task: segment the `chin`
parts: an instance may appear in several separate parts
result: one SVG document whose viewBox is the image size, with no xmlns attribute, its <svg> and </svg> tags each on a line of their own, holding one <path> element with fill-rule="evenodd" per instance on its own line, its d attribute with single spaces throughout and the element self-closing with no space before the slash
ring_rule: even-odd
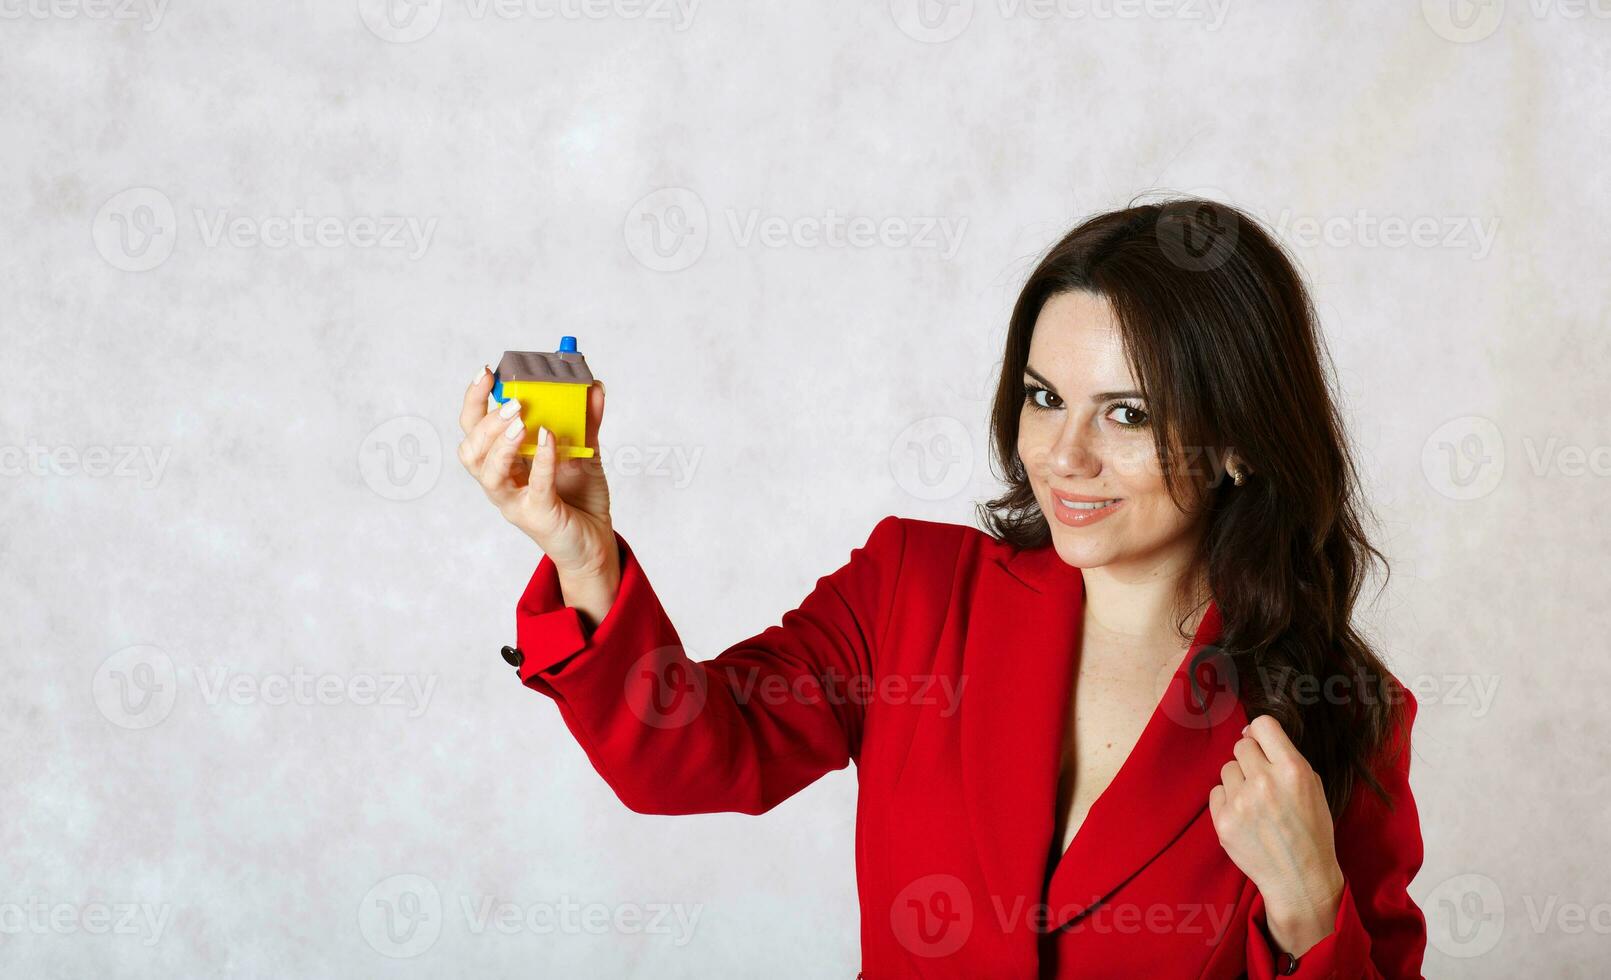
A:
<svg viewBox="0 0 1611 980">
<path fill-rule="evenodd" d="M 1052 521 L 1052 545 L 1065 564 L 1083 569 L 1098 567 L 1112 561 L 1114 548 L 1105 540 L 1092 540 L 1080 530 L 1059 527 Z"/>
</svg>

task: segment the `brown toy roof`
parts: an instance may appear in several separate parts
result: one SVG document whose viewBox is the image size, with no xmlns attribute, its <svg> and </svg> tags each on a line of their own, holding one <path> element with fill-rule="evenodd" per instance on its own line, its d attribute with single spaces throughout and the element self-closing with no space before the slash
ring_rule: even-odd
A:
<svg viewBox="0 0 1611 980">
<path fill-rule="evenodd" d="M 582 354 L 573 352 L 541 352 L 505 351 L 496 371 L 500 381 L 532 381 L 589 384 L 594 380 Z"/>
</svg>

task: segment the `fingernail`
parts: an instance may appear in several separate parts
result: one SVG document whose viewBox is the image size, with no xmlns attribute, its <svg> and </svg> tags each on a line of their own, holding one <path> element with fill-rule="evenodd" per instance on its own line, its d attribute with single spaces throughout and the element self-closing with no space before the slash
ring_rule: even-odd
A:
<svg viewBox="0 0 1611 980">
<path fill-rule="evenodd" d="M 504 402 L 499 411 L 500 416 L 505 419 L 513 418 L 519 413 L 521 406 L 516 400 L 511 398 Z"/>
<path fill-rule="evenodd" d="M 537 441 L 539 446 L 546 446 L 548 443 L 548 430 L 544 427 L 539 426 Z"/>
<path fill-rule="evenodd" d="M 1250 728 L 1250 724 L 1244 726 L 1241 730 L 1241 734 L 1245 735 Z"/>
<path fill-rule="evenodd" d="M 504 437 L 508 440 L 515 441 L 520 438 L 524 428 L 522 420 L 517 418 L 504 430 Z"/>
<path fill-rule="evenodd" d="M 471 385 L 479 385 L 485 377 L 490 373 L 490 369 L 485 365 L 483 365 Z"/>
</svg>

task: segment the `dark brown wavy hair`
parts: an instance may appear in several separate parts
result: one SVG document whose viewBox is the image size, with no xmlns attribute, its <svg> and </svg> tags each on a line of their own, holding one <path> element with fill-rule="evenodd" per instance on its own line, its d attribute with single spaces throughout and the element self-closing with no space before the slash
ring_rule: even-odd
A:
<svg viewBox="0 0 1611 980">
<path fill-rule="evenodd" d="M 1001 496 L 978 505 L 981 522 L 992 536 L 1023 549 L 1044 545 L 1051 537 L 1017 450 L 1025 368 L 1035 322 L 1047 299 L 1078 290 L 1105 297 L 1115 312 L 1129 364 L 1145 396 L 1166 487 L 1179 507 L 1205 520 L 1189 571 L 1181 580 L 1179 609 L 1200 607 L 1203 583 L 1221 611 L 1220 641 L 1199 651 L 1190 668 L 1194 683 L 1205 661 L 1224 655 L 1249 716 L 1273 714 L 1322 779 L 1333 815 L 1340 814 L 1360 778 L 1390 804 L 1371 770 L 1376 750 L 1389 740 L 1395 702 L 1385 667 L 1351 622 L 1352 609 L 1373 562 L 1388 563 L 1364 534 L 1358 476 L 1346 440 L 1310 298 L 1292 262 L 1272 236 L 1245 212 L 1213 201 L 1186 199 L 1134 206 L 1089 218 L 1055 244 L 1030 274 L 1011 316 L 991 420 L 992 463 L 1008 487 Z M 1224 453 L 1231 448 L 1248 471 L 1242 486 L 1221 478 Z"/>
</svg>

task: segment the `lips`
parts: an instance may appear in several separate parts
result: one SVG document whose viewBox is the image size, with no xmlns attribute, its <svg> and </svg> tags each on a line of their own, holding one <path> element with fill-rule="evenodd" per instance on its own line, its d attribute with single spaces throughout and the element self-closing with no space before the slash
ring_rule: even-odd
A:
<svg viewBox="0 0 1611 980">
<path fill-rule="evenodd" d="M 1089 501 L 1072 499 L 1058 495 L 1059 501 L 1066 506 L 1076 510 L 1097 510 L 1118 502 L 1119 498 L 1111 498 Z"/>
<path fill-rule="evenodd" d="M 1071 527 L 1084 527 L 1100 521 L 1119 510 L 1124 502 L 1123 498 L 1105 498 L 1078 494 L 1070 495 L 1053 492 L 1054 501 L 1053 516 L 1060 522 Z"/>
<path fill-rule="evenodd" d="M 1067 494 L 1053 491 L 1053 495 L 1064 504 L 1073 507 L 1088 507 L 1093 508 L 1100 505 L 1113 503 L 1123 498 L 1110 498 L 1079 494 Z"/>
</svg>

